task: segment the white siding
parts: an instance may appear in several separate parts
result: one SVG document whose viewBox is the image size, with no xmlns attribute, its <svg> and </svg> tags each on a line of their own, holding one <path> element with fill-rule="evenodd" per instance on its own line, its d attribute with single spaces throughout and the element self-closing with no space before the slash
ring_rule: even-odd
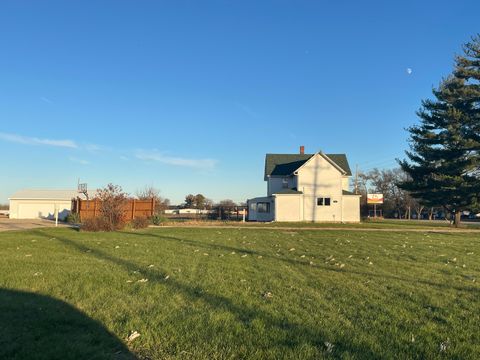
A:
<svg viewBox="0 0 480 360">
<path fill-rule="evenodd" d="M 342 179 L 342 189 L 346 191 L 349 191 L 350 189 L 350 176 L 343 176 Z"/>
<path fill-rule="evenodd" d="M 303 220 L 303 212 L 302 214 L 303 206 L 303 194 L 294 195 L 288 194 L 289 195 L 275 195 L 275 221 L 284 221 L 295 222 Z"/>
<path fill-rule="evenodd" d="M 298 172 L 298 190 L 304 192 L 304 221 L 340 222 L 342 215 L 342 188 L 343 182 L 341 172 L 318 153 L 302 167 Z M 317 206 L 317 199 L 320 197 L 328 197 L 331 199 L 330 206 Z"/>
<path fill-rule="evenodd" d="M 344 223 L 345 222 L 360 222 L 360 196 L 352 195 L 347 195 L 343 196 L 343 214 L 342 214 Z"/>
</svg>

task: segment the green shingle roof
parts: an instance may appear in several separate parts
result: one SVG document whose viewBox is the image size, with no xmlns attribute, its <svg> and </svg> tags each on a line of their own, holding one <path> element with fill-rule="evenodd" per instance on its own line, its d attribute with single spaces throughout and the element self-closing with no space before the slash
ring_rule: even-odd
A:
<svg viewBox="0 0 480 360">
<path fill-rule="evenodd" d="M 315 154 L 266 154 L 265 163 L 265 181 L 268 176 L 289 176 Z M 345 154 L 324 154 L 329 158 L 350 176 L 352 175 L 347 158 Z"/>
</svg>

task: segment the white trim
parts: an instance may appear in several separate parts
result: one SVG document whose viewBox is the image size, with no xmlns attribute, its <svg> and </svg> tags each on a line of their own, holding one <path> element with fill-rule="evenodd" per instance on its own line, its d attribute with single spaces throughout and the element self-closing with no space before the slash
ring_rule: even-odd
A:
<svg viewBox="0 0 480 360">
<path fill-rule="evenodd" d="M 337 164 L 322 152 L 318 152 L 313 155 L 303 164 L 293 172 L 294 175 L 298 175 L 299 170 L 303 168 L 308 163 L 317 155 L 319 155 L 336 168 L 342 175 L 347 176 L 348 176 L 346 171 L 343 169 Z"/>
</svg>

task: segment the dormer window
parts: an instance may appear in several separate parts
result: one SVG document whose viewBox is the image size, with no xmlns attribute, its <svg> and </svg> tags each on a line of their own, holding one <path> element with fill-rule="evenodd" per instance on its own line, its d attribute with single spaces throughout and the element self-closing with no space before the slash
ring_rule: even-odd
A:
<svg viewBox="0 0 480 360">
<path fill-rule="evenodd" d="M 288 178 L 283 178 L 282 181 L 282 188 L 287 189 L 288 187 Z"/>
</svg>

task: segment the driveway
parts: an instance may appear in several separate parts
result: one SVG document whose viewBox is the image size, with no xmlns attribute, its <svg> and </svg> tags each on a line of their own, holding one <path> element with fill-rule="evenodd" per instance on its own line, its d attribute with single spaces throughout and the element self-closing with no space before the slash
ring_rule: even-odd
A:
<svg viewBox="0 0 480 360">
<path fill-rule="evenodd" d="M 43 219 L 18 219 L 0 218 L 0 232 L 4 231 L 19 230 L 25 230 L 44 227 L 55 227 L 55 221 Z M 67 227 L 71 225 L 59 222 L 57 227 Z"/>
</svg>

